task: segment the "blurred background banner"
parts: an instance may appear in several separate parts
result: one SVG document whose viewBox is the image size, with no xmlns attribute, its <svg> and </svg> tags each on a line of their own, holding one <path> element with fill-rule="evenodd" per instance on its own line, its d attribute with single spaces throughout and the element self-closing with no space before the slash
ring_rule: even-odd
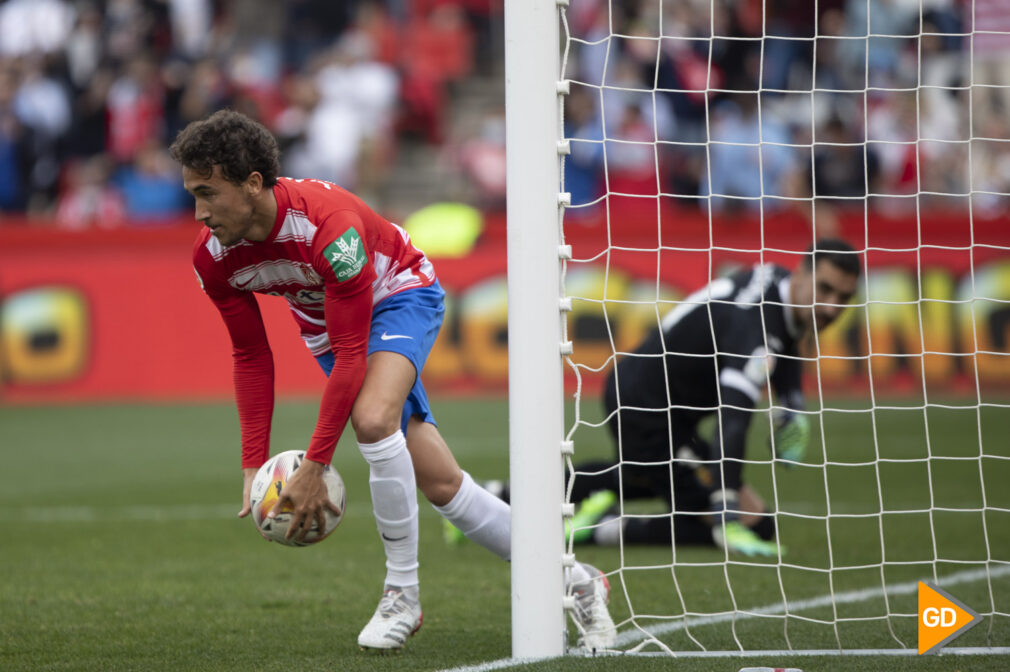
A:
<svg viewBox="0 0 1010 672">
<path fill-rule="evenodd" d="M 184 221 L 149 230 L 55 232 L 35 226 L 0 226 L 0 374 L 4 402 L 218 399 L 232 396 L 229 343 L 219 316 L 200 290 L 189 261 L 197 224 Z M 848 311 L 841 323 L 820 337 L 822 382 L 837 393 L 867 394 L 871 368 L 874 392 L 915 394 L 924 384 L 946 392 L 1010 388 L 1010 368 L 1005 357 L 985 354 L 1005 352 L 1010 344 L 1010 306 L 997 298 L 1010 295 L 1010 259 L 984 244 L 1005 235 L 1005 221 L 975 220 L 975 250 L 963 245 L 970 229 L 964 221 L 947 217 L 911 219 L 896 217 L 867 224 L 861 216 L 841 224 L 856 243 L 868 235 L 868 306 Z M 810 229 L 787 216 L 764 221 L 764 253 L 755 252 L 762 227 L 756 218 L 709 219 L 693 211 L 636 212 L 627 210 L 609 253 L 602 229 L 591 224 L 570 232 L 574 260 L 568 264 L 567 281 L 574 294 L 572 337 L 586 364 L 603 367 L 614 350 L 632 349 L 660 312 L 712 278 L 744 265 L 769 261 L 793 268 L 810 242 Z M 507 383 L 507 312 L 504 216 L 490 214 L 478 242 L 463 256 L 435 257 L 436 269 L 447 292 L 447 319 L 425 371 L 425 383 L 435 392 L 505 392 Z M 260 298 L 275 356 L 278 393 L 287 396 L 313 395 L 322 390 L 323 376 L 302 346 L 284 301 Z M 898 250 L 911 229 L 923 236 L 923 249 Z M 583 383 L 593 391 L 603 375 L 587 374 Z"/>
</svg>

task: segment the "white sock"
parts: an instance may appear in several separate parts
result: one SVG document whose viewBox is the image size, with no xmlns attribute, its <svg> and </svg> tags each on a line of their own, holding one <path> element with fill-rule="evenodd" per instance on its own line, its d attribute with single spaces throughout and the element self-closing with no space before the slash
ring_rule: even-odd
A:
<svg viewBox="0 0 1010 672">
<path fill-rule="evenodd" d="M 619 545 L 622 528 L 621 518 L 612 515 L 608 515 L 601 519 L 593 535 L 593 540 L 597 545 L 614 546 Z"/>
<path fill-rule="evenodd" d="M 405 587 L 418 585 L 418 510 L 415 477 L 411 460 L 402 431 L 398 430 L 394 434 L 378 442 L 370 444 L 359 444 L 359 449 L 371 468 L 369 481 L 375 518 L 385 550 L 387 571 L 385 584 L 394 586 Z"/>
<path fill-rule="evenodd" d="M 566 585 L 575 585 L 585 583 L 589 581 L 591 577 L 590 573 L 582 563 L 576 561 L 571 568 L 567 580 Z"/>
<path fill-rule="evenodd" d="M 464 471 L 462 484 L 453 499 L 444 506 L 434 506 L 435 510 L 452 523 L 469 539 L 494 553 L 506 561 L 510 560 L 510 506 L 503 501 L 475 483 L 469 474 Z"/>
</svg>

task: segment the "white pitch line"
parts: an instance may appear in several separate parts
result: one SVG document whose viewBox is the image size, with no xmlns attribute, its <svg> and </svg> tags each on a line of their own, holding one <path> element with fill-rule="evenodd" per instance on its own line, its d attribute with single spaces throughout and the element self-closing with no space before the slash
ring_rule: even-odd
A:
<svg viewBox="0 0 1010 672">
<path fill-rule="evenodd" d="M 94 506 L 66 506 L 24 507 L 8 520 L 37 523 L 62 523 L 129 522 L 133 521 L 152 522 L 164 521 L 168 522 L 192 520 L 217 520 L 235 518 L 239 509 L 233 504 L 185 504 L 156 506 L 140 505 L 100 507 Z"/>
<path fill-rule="evenodd" d="M 660 624 L 643 628 L 648 634 L 657 636 L 681 630 L 688 626 L 693 627 L 727 622 L 733 620 L 743 620 L 760 616 L 786 613 L 787 603 L 789 613 L 803 611 L 838 604 L 847 604 L 861 602 L 884 596 L 885 592 L 889 596 L 912 594 L 918 590 L 918 580 L 889 586 L 886 590 L 881 588 L 872 588 L 848 591 L 837 594 L 833 597 L 828 595 L 785 603 L 781 602 L 756 608 L 739 613 L 732 612 L 694 619 L 687 623 L 681 622 Z M 1010 566 L 1003 565 L 984 569 L 966 570 L 942 577 L 937 583 L 941 586 L 948 586 L 986 579 L 988 577 L 997 578 L 1010 574 Z M 646 638 L 641 632 L 634 630 L 619 634 L 617 646 L 623 646 Z M 923 580 L 931 580 L 931 576 Z"/>
<path fill-rule="evenodd" d="M 681 630 L 688 626 L 697 627 L 722 623 L 734 620 L 740 621 L 764 615 L 786 613 L 786 603 L 779 602 L 737 613 L 728 613 L 699 618 L 692 618 L 689 623 L 680 622 L 660 624 L 639 629 L 628 630 L 618 635 L 617 647 L 622 647 L 643 640 L 649 635 L 658 636 Z M 790 613 L 837 604 L 856 603 L 883 596 L 885 592 L 889 596 L 911 594 L 918 590 L 918 581 L 896 584 L 885 589 L 873 588 L 841 592 L 833 597 L 829 595 L 803 600 L 788 602 L 788 608 Z M 1004 565 L 995 567 L 967 570 L 942 577 L 936 584 L 942 586 L 949 586 L 990 578 L 998 578 L 1010 574 L 1010 566 Z M 445 669 L 438 672 L 487 672 L 521 666 L 547 659 L 516 659 L 508 658 L 479 664 Z M 747 652 L 731 652 L 735 656 L 746 656 Z M 887 650 L 872 653 L 883 655 Z"/>
<path fill-rule="evenodd" d="M 211 504 L 143 505 L 109 506 L 45 506 L 37 507 L 25 506 L 15 509 L 0 524 L 7 522 L 46 523 L 97 523 L 120 522 L 163 522 L 224 520 L 237 518 L 238 508 L 237 504 Z M 354 507 L 345 512 L 345 517 L 354 517 L 358 515 L 371 515 L 371 508 Z M 439 514 L 433 510 L 421 508 L 420 514 L 422 518 L 435 517 Z"/>
</svg>

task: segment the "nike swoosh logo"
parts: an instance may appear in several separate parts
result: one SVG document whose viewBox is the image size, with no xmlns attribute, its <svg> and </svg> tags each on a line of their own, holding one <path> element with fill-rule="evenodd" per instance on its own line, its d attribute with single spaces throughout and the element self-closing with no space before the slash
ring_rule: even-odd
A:
<svg viewBox="0 0 1010 672">
<path fill-rule="evenodd" d="M 384 341 L 398 339 L 412 339 L 412 337 L 408 335 L 402 335 L 398 334 L 390 335 L 384 331 L 380 338 Z"/>
<path fill-rule="evenodd" d="M 398 538 L 391 538 L 386 535 L 383 533 L 381 533 L 382 538 L 387 541 L 392 542 L 396 542 L 401 541 L 408 538 L 406 535 Z"/>
</svg>

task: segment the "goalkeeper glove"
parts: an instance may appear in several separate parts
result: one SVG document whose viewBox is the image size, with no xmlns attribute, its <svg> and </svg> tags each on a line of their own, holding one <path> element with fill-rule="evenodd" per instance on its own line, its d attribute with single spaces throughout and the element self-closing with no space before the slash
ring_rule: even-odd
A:
<svg viewBox="0 0 1010 672">
<path fill-rule="evenodd" d="M 809 439 L 810 431 L 809 421 L 804 414 L 786 410 L 775 410 L 773 414 L 773 423 L 772 446 L 776 457 L 790 463 L 798 463 L 803 459 Z"/>
</svg>

